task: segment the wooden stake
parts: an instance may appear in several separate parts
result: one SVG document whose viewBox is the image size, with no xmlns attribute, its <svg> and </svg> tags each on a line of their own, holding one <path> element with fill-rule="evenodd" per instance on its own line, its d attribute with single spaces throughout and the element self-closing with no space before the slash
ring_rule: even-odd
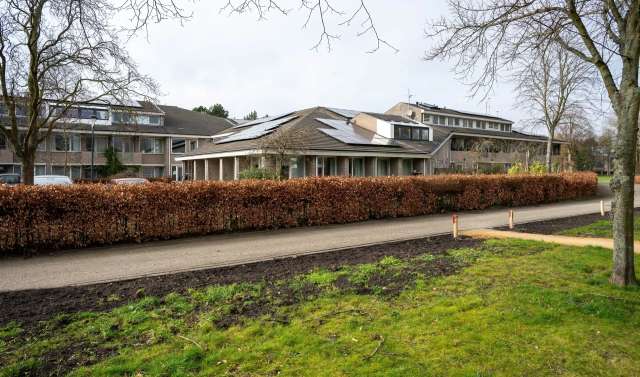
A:
<svg viewBox="0 0 640 377">
<path fill-rule="evenodd" d="M 602 199 L 600 202 L 600 210 L 601 216 L 605 216 L 605 211 L 604 202 Z"/>
<path fill-rule="evenodd" d="M 452 230 L 453 238 L 456 239 L 458 238 L 458 215 L 454 214 L 452 216 Z"/>
<path fill-rule="evenodd" d="M 514 229 L 514 211 L 509 209 L 508 222 L 509 229 Z"/>
</svg>

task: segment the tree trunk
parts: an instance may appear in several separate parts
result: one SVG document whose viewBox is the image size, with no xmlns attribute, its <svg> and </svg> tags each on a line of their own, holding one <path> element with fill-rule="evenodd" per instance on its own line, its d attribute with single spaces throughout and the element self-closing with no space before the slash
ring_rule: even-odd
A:
<svg viewBox="0 0 640 377">
<path fill-rule="evenodd" d="M 624 93 L 621 105 L 617 111 L 618 119 L 618 134 L 616 139 L 614 157 L 614 174 L 611 185 L 614 196 L 612 204 L 614 249 L 613 256 L 613 271 L 610 279 L 611 283 L 620 286 L 637 285 L 634 263 L 634 193 L 635 161 L 638 120 L 638 111 L 640 98 L 632 88 Z"/>
<path fill-rule="evenodd" d="M 34 168 L 35 154 L 35 150 L 31 153 L 27 152 L 21 159 L 22 165 L 22 183 L 26 185 L 33 185 L 34 181 Z"/>
<path fill-rule="evenodd" d="M 546 159 L 545 163 L 546 167 L 546 171 L 549 173 L 551 172 L 552 164 L 551 160 L 552 152 L 552 143 L 554 135 L 551 131 L 547 140 L 546 147 Z"/>
</svg>

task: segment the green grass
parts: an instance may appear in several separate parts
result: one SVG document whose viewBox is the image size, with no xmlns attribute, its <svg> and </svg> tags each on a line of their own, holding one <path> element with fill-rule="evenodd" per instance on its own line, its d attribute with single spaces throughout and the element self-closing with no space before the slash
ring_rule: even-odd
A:
<svg viewBox="0 0 640 377">
<path fill-rule="evenodd" d="M 566 230 L 558 233 L 558 234 L 563 235 L 581 237 L 589 237 L 612 238 L 612 224 L 610 219 L 596 221 L 591 224 Z M 634 239 L 640 239 L 640 218 L 634 218 Z"/>
<path fill-rule="evenodd" d="M 579 248 L 514 240 L 488 241 L 480 248 L 456 250 L 447 256 L 424 256 L 407 262 L 387 256 L 378 263 L 315 271 L 284 282 L 207 287 L 184 295 L 172 294 L 162 298 L 146 298 L 106 313 L 83 313 L 51 319 L 27 337 L 17 323 L 0 329 L 0 376 L 20 375 L 39 366 L 44 358 L 65 347 L 73 347 L 77 353 L 67 359 L 99 362 L 71 371 L 72 376 L 464 376 L 640 376 L 640 289 L 608 286 L 610 252 L 599 248 Z M 452 261 L 468 266 L 450 276 L 425 279 L 421 267 Z M 255 318 L 248 318 L 220 327 L 221 318 L 253 306 L 273 308 Z M 279 293 L 288 290 L 303 298 L 294 303 L 281 301 Z M 405 282 L 398 295 L 387 295 L 396 282 Z M 386 281 L 384 286 L 371 285 L 375 281 Z M 103 360 L 104 350 L 114 354 Z"/>
<path fill-rule="evenodd" d="M 598 178 L 598 183 L 607 183 L 607 184 L 611 181 L 612 177 L 613 176 L 599 175 Z"/>
</svg>

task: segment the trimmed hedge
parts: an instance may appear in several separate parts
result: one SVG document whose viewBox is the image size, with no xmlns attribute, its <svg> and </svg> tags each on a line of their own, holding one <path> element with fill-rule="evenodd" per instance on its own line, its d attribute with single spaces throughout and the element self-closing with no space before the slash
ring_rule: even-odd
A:
<svg viewBox="0 0 640 377">
<path fill-rule="evenodd" d="M 450 176 L 361 178 L 313 178 L 284 181 L 247 180 L 228 182 L 188 182 L 172 184 L 152 183 L 144 185 L 76 185 L 64 187 L 20 186 L 12 188 L 0 188 L 0 251 L 31 250 L 79 247 L 128 241 L 142 241 L 221 232 L 356 222 L 371 219 L 432 214 L 447 211 L 474 210 L 497 206 L 515 206 L 536 204 L 588 197 L 595 194 L 597 185 L 596 175 L 592 173 L 537 175 Z"/>
</svg>

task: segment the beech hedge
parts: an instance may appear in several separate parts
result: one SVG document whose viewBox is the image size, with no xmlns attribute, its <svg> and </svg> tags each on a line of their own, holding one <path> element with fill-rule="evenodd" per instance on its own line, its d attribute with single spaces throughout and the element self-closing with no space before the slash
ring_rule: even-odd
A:
<svg viewBox="0 0 640 377">
<path fill-rule="evenodd" d="M 359 178 L 312 178 L 283 181 L 258 181 L 159 183 L 140 185 L 110 185 L 92 184 L 65 186 L 24 186 L 0 188 L 0 251 L 38 250 L 81 247 L 129 241 L 141 241 L 242 230 L 252 230 L 354 222 L 375 219 L 432 214 L 447 211 L 476 210 L 496 206 L 522 206 L 588 197 L 595 194 L 597 185 L 596 175 L 592 173 L 573 173 L 569 174 L 526 175 L 399 177 Z"/>
</svg>

